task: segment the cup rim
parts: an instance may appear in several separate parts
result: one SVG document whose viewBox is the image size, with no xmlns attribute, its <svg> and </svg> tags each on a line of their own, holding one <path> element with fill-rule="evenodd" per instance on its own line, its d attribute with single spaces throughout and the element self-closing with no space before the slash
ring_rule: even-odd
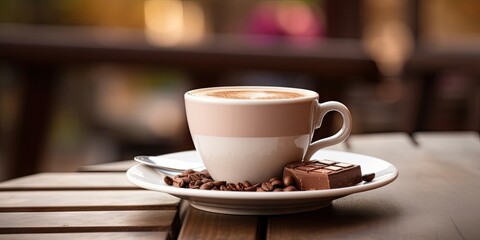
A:
<svg viewBox="0 0 480 240">
<path fill-rule="evenodd" d="M 289 87 L 273 86 L 220 86 L 216 87 L 199 88 L 187 91 L 184 95 L 185 99 L 194 101 L 214 103 L 223 104 L 240 104 L 244 105 L 251 104 L 251 105 L 258 104 L 278 104 L 293 103 L 309 101 L 320 98 L 319 97 L 318 93 L 314 91 L 306 89 Z M 192 93 L 199 91 L 204 91 L 215 90 L 217 89 L 271 89 L 281 91 L 288 91 L 301 92 L 304 96 L 294 98 L 286 99 L 232 99 L 213 97 L 201 95 L 195 95 Z"/>
</svg>

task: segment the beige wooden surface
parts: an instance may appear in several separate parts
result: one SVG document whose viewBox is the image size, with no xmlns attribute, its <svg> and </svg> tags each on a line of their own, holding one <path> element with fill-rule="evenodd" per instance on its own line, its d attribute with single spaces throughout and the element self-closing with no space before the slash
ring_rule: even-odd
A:
<svg viewBox="0 0 480 240">
<path fill-rule="evenodd" d="M 11 180 L 0 183 L 0 191 L 19 190 L 73 190 L 71 189 L 80 190 L 109 190 L 113 189 L 117 190 L 140 189 L 140 188 L 130 183 L 127 179 L 124 172 L 102 173 L 82 173 L 71 172 L 67 173 L 41 173 Z"/>
<path fill-rule="evenodd" d="M 420 132 L 414 134 L 414 139 L 416 140 L 423 150 L 434 156 L 439 163 L 449 165 L 453 164 L 468 172 L 473 172 L 478 175 L 480 175 L 480 139 L 478 133 L 472 132 L 448 132 L 444 133 L 432 132 Z"/>
<path fill-rule="evenodd" d="M 131 167 L 136 166 L 137 162 L 133 160 L 124 160 L 126 161 L 121 161 L 92 165 L 84 166 L 80 167 L 78 171 L 83 172 L 125 172 Z"/>
<path fill-rule="evenodd" d="M 161 193 L 139 189 L 126 181 L 123 172 L 108 172 L 110 165 L 112 171 L 126 170 L 133 162 L 127 161 L 83 168 L 81 173 L 45 173 L 0 183 L 0 234 L 0 239 L 61 239 L 66 236 L 70 239 L 95 238 L 100 239 L 151 239 L 155 238 L 210 239 L 480 239 L 480 200 L 480 144 L 478 133 L 458 132 L 454 133 L 417 133 L 412 136 L 402 133 L 392 133 L 353 135 L 348 139 L 348 143 L 329 148 L 334 150 L 347 151 L 378 157 L 394 164 L 401 171 L 398 179 L 385 187 L 348 196 L 335 201 L 332 206 L 319 210 L 305 213 L 271 216 L 237 216 L 208 213 L 189 207 L 187 202 Z"/>
<path fill-rule="evenodd" d="M 73 191 L 10 191 L 0 192 L 0 212 L 35 211 L 69 211 L 114 210 L 159 210 L 163 209 L 168 210 L 176 210 L 180 199 L 167 194 L 158 192 L 143 190 L 127 190 L 89 191 L 81 191 L 75 190 Z"/>
<path fill-rule="evenodd" d="M 182 226 L 179 237 L 181 239 L 232 239 L 256 239 L 258 236 L 257 229 L 259 225 L 259 217 L 255 216 L 240 216 L 217 214 L 205 212 L 190 207 L 185 220 Z"/>
<path fill-rule="evenodd" d="M 73 233 L 69 232 L 70 233 L 53 233 L 31 234 L 0 234 L 0 240 L 10 240 L 14 239 L 19 240 L 80 240 L 91 239 L 114 240 L 149 240 L 168 239 L 168 232 L 77 232 Z"/>
<path fill-rule="evenodd" d="M 0 239 L 87 239 L 91 238 L 100 239 L 168 239 L 177 237 L 180 227 L 178 209 L 180 205 L 180 199 L 158 192 L 143 190 L 129 183 L 126 178 L 124 172 L 104 172 L 98 173 L 85 172 L 81 173 L 41 173 L 0 183 Z"/>
<path fill-rule="evenodd" d="M 131 211 L 79 211 L 57 212 L 28 212 L 0 213 L 0 233 L 22 233 L 67 232 L 99 232 L 122 231 L 170 231 L 176 212 L 175 210 L 133 210 Z"/>
</svg>

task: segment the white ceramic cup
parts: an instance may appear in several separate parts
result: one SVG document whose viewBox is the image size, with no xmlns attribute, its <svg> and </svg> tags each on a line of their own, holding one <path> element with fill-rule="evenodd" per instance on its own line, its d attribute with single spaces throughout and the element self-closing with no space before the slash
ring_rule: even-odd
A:
<svg viewBox="0 0 480 240">
<path fill-rule="evenodd" d="M 351 115 L 346 106 L 339 102 L 331 101 L 322 103 L 318 102 L 319 95 L 313 91 L 295 88 L 252 86 L 241 86 L 237 87 L 220 87 L 191 90 L 185 93 L 185 104 L 188 124 L 195 147 L 205 165 L 213 179 L 226 181 L 235 183 L 247 180 L 254 184 L 265 181 L 274 176 L 281 177 L 284 166 L 289 163 L 310 159 L 315 152 L 324 147 L 340 143 L 348 137 L 351 131 Z M 325 114 L 331 111 L 337 111 L 343 116 L 343 125 L 337 133 L 329 137 L 311 143 L 314 130 L 320 127 Z M 211 96 L 218 93 L 222 94 L 226 91 L 245 93 L 249 98 L 230 98 L 226 96 Z M 292 98 L 276 98 L 270 99 L 270 95 L 274 94 L 297 95 Z"/>
</svg>

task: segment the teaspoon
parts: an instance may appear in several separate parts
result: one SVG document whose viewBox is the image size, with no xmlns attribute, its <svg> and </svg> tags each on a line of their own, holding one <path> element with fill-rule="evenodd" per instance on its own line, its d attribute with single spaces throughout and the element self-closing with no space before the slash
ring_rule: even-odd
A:
<svg viewBox="0 0 480 240">
<path fill-rule="evenodd" d="M 192 169 L 196 171 L 200 171 L 206 169 L 203 164 L 199 163 L 184 161 L 172 158 L 168 158 L 159 156 L 134 156 L 134 160 L 138 162 L 154 168 L 156 168 L 169 171 L 180 172 L 184 171 L 188 169 Z"/>
</svg>

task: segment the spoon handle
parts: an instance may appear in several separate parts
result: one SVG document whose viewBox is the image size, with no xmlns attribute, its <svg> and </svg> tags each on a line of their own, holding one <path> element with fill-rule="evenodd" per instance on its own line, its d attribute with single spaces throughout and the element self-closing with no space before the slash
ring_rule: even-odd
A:
<svg viewBox="0 0 480 240">
<path fill-rule="evenodd" d="M 134 160 L 142 164 L 155 168 L 176 172 L 180 172 L 184 171 L 188 169 L 192 169 L 196 171 L 202 170 L 206 168 L 204 167 L 198 167 L 194 168 L 186 166 L 185 167 L 185 163 L 182 163 L 183 167 L 177 167 L 165 165 L 160 165 L 156 163 L 150 159 L 152 157 L 148 156 L 136 156 L 135 155 Z M 175 159 L 171 159 L 165 158 L 165 162 L 170 162 L 170 164 L 174 163 L 176 161 Z"/>
</svg>

